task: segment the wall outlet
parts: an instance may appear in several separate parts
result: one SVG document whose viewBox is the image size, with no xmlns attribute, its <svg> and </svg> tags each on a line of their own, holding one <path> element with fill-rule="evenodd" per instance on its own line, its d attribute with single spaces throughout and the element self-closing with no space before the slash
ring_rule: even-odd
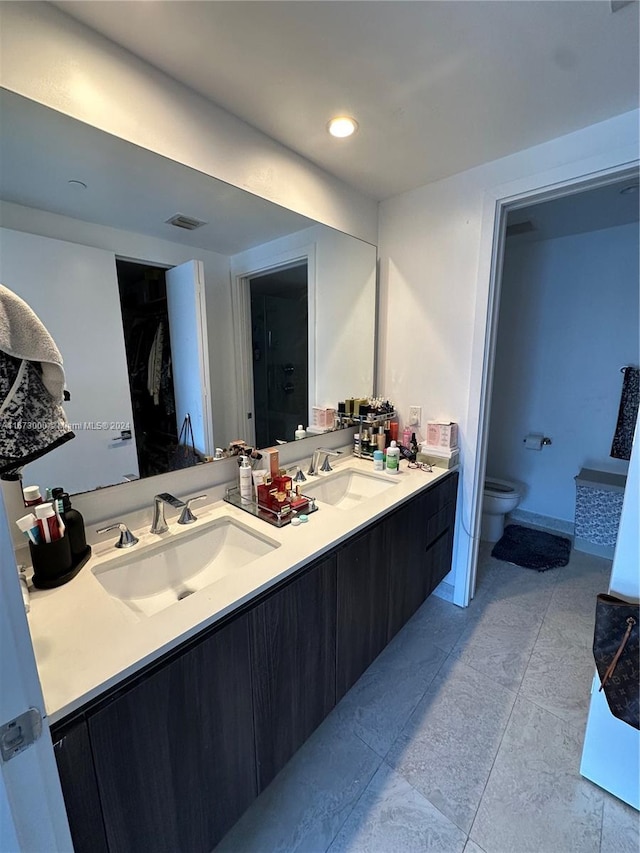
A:
<svg viewBox="0 0 640 853">
<path fill-rule="evenodd" d="M 420 425 L 421 421 L 421 406 L 409 406 L 409 426 L 416 426 Z"/>
</svg>

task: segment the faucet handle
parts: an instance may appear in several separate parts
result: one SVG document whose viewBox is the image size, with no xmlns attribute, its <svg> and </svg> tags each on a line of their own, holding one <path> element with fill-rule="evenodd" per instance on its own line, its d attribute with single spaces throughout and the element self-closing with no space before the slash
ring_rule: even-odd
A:
<svg viewBox="0 0 640 853">
<path fill-rule="evenodd" d="M 103 534 L 119 528 L 120 533 L 119 540 L 115 544 L 115 548 L 126 548 L 131 547 L 137 544 L 139 540 L 129 529 L 124 522 L 118 522 L 114 524 L 103 528 L 95 530 L 97 534 Z"/>
<path fill-rule="evenodd" d="M 324 460 L 320 469 L 323 472 L 330 472 L 333 470 L 329 462 L 329 454 L 326 454 Z"/>
<path fill-rule="evenodd" d="M 190 509 L 190 507 L 193 502 L 202 500 L 206 498 L 208 494 L 204 494 L 188 499 L 184 507 L 178 520 L 178 524 L 189 524 L 195 522 L 197 518 Z"/>
</svg>

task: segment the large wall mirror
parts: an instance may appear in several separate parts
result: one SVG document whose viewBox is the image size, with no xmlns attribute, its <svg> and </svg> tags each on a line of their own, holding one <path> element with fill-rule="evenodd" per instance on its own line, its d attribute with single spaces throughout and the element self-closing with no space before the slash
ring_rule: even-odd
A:
<svg viewBox="0 0 640 853">
<path fill-rule="evenodd" d="M 0 90 L 3 133 L 0 142 L 0 282 L 23 298 L 40 317 L 62 352 L 70 399 L 64 406 L 77 437 L 24 469 L 23 478 L 44 487 L 60 484 L 73 494 L 161 473 L 153 461 L 154 448 L 161 456 L 163 435 L 171 445 L 187 410 L 191 415 L 197 448 L 207 455 L 239 438 L 251 444 L 293 440 L 297 424 L 310 425 L 314 407 L 334 406 L 341 398 L 373 394 L 376 299 L 376 247 L 4 90 Z M 268 348 L 278 353 L 267 366 Z"/>
</svg>

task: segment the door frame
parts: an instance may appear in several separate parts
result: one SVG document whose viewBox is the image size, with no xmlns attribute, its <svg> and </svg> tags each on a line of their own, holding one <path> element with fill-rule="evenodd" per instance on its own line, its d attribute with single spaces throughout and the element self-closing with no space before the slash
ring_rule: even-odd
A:
<svg viewBox="0 0 640 853">
<path fill-rule="evenodd" d="M 315 343 L 316 309 L 316 244 L 312 243 L 302 247 L 265 256 L 259 261 L 252 262 L 246 261 L 237 265 L 232 264 L 231 275 L 233 325 L 237 388 L 237 426 L 238 438 L 243 438 L 251 446 L 255 446 L 254 394 L 250 283 L 251 278 L 284 269 L 307 262 L 308 354 L 308 423 L 311 423 L 312 408 L 316 389 L 316 347 Z"/>
<path fill-rule="evenodd" d="M 0 850 L 41 850 L 74 853 L 44 703 L 39 677 L 17 572 L 16 558 L 10 533 L 3 494 L 0 490 L 0 630 L 0 670 L 3 688 L 0 698 L 0 723 L 5 724 L 30 709 L 35 709 L 42 720 L 41 734 L 30 746 L 6 761 L 0 760 Z"/>
<path fill-rule="evenodd" d="M 463 583 L 455 585 L 454 602 L 466 607 L 475 594 L 484 480 L 486 468 L 491 400 L 492 395 L 505 244 L 506 222 L 508 213 L 516 209 L 578 193 L 622 180 L 626 177 L 637 179 L 640 161 L 636 156 L 620 160 L 618 165 L 603 168 L 579 169 L 573 176 L 563 179 L 548 173 L 494 188 L 486 193 L 483 206 L 479 271 L 471 370 L 471 386 L 467 424 L 477 423 L 476 449 L 471 476 L 464 477 L 469 495 L 469 526 L 467 531 L 463 517 L 464 499 L 461 504 L 460 523 L 468 537 L 468 549 Z M 481 299 L 484 290 L 487 294 L 486 302 Z"/>
</svg>

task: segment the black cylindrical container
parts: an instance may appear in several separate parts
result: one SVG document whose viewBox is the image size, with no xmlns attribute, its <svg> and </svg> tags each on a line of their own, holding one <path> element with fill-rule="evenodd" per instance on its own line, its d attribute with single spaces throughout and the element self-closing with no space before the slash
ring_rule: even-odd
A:
<svg viewBox="0 0 640 853">
<path fill-rule="evenodd" d="M 58 487 L 52 490 L 52 499 L 62 501 L 62 509 L 61 513 L 66 529 L 66 535 L 69 539 L 72 557 L 74 564 L 86 554 L 87 546 L 84 523 L 82 515 L 76 510 L 72 508 L 70 498 L 68 494 L 64 492 L 62 488 Z"/>
<path fill-rule="evenodd" d="M 33 583 L 36 588 L 45 589 L 56 587 L 67 581 L 73 565 L 69 539 L 66 535 L 61 538 L 50 543 L 34 544 L 29 541 L 29 546 L 34 570 Z"/>
</svg>

